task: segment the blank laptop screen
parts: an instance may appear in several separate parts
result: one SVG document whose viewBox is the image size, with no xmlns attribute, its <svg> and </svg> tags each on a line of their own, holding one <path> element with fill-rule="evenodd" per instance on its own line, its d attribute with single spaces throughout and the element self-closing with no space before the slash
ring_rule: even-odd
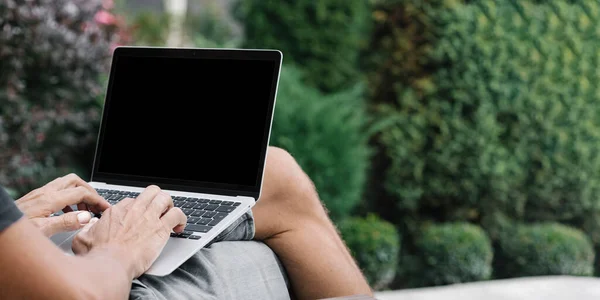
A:
<svg viewBox="0 0 600 300">
<path fill-rule="evenodd" d="M 266 124 L 270 121 L 268 111 L 276 65 L 273 61 L 261 60 L 212 59 L 120 56 L 113 61 L 113 81 L 105 112 L 103 140 L 100 145 L 97 166 L 97 171 L 102 173 L 247 186 L 254 186 L 259 182 L 257 177 Z"/>
</svg>

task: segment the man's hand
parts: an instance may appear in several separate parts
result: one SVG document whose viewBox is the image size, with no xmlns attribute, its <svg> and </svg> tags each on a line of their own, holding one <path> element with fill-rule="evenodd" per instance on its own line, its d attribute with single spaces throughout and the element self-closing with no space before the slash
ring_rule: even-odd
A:
<svg viewBox="0 0 600 300">
<path fill-rule="evenodd" d="M 55 233 L 79 229 L 89 222 L 92 217 L 88 209 L 95 213 L 101 212 L 109 208 L 110 204 L 104 199 L 87 183 L 75 174 L 70 174 L 54 180 L 42 187 L 32 191 L 15 202 L 21 211 L 47 236 L 51 236 Z M 64 211 L 63 215 L 50 217 L 50 215 L 60 210 Z M 70 205 L 77 205 L 79 211 L 73 211 Z"/>
<path fill-rule="evenodd" d="M 96 249 L 107 250 L 124 266 L 132 279 L 139 277 L 147 270 L 157 258 L 164 247 L 172 230 L 179 232 L 183 231 L 187 218 L 179 208 L 175 208 L 171 197 L 156 186 L 148 186 L 136 199 L 126 198 L 104 212 L 101 219 L 95 219 L 83 228 L 74 239 L 72 246 L 73 252 L 79 255 L 92 252 Z"/>
</svg>

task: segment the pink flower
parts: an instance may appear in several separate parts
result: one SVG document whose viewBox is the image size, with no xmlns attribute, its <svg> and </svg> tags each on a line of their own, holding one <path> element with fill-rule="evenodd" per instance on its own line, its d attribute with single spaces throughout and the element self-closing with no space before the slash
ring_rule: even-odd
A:
<svg viewBox="0 0 600 300">
<path fill-rule="evenodd" d="M 115 16 L 110 13 L 106 11 L 102 10 L 103 11 L 98 11 L 95 16 L 95 21 L 98 23 L 106 25 L 111 25 L 115 23 L 117 21 L 116 20 Z"/>
</svg>

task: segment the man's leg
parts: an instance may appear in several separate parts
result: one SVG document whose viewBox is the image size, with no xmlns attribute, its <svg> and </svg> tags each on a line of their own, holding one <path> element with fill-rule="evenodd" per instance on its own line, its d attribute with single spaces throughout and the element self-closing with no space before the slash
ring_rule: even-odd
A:
<svg viewBox="0 0 600 300">
<path fill-rule="evenodd" d="M 372 291 L 331 221 L 322 205 L 312 182 L 289 153 L 279 148 L 269 147 L 261 197 L 253 209 L 256 228 L 255 239 L 263 241 L 278 255 L 288 274 L 294 294 L 301 299 L 313 299 L 360 294 L 372 295 Z"/>
</svg>

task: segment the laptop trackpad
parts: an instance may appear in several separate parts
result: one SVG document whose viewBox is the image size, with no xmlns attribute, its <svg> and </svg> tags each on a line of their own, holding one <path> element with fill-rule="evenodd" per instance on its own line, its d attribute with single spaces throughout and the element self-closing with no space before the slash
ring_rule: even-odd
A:
<svg viewBox="0 0 600 300">
<path fill-rule="evenodd" d="M 54 244 L 56 244 L 61 250 L 67 254 L 69 254 L 73 255 L 72 248 L 72 242 L 76 234 L 79 230 L 75 230 L 77 231 L 62 232 L 54 235 L 50 238 Z"/>
</svg>

